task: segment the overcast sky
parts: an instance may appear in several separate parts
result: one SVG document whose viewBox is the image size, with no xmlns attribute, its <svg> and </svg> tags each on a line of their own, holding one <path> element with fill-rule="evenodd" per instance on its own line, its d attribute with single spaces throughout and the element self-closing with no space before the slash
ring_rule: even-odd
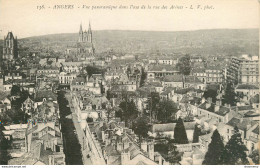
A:
<svg viewBox="0 0 260 168">
<path fill-rule="evenodd" d="M 142 30 L 165 31 L 177 31 L 190 30 L 207 29 L 230 28 L 240 29 L 241 28 L 259 28 L 259 4 L 257 0 L 145 0 L 59 0 L 0 0 L 0 34 L 1 40 L 8 31 L 11 31 L 20 38 L 39 35 L 62 33 L 74 33 L 79 31 L 79 26 L 82 21 L 83 29 L 87 28 L 89 20 L 91 20 L 92 30 Z M 139 10 L 125 9 L 103 10 L 99 9 L 95 10 L 90 10 L 78 8 L 84 5 L 118 5 L 121 4 L 126 6 L 133 5 L 149 5 L 152 7 L 156 5 L 160 6 L 164 5 L 169 7 L 172 5 L 184 6 L 184 9 L 166 10 L 151 9 Z M 48 8 L 56 4 L 59 5 L 71 4 L 75 6 L 73 10 L 53 10 Z M 193 9 L 189 9 L 191 4 L 195 9 L 199 4 L 203 8 L 206 4 L 214 6 L 214 10 Z M 43 5 L 48 9 L 42 10 L 37 10 L 37 5 Z"/>
</svg>

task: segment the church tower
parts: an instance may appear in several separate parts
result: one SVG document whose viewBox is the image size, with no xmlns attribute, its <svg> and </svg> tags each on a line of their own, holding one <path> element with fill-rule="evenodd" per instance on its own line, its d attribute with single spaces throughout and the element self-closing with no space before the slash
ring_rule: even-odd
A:
<svg viewBox="0 0 260 168">
<path fill-rule="evenodd" d="M 83 56 L 81 55 L 88 56 L 86 55 L 91 55 L 93 56 L 95 50 L 92 42 L 93 37 L 92 34 L 91 25 L 89 21 L 89 24 L 88 31 L 83 31 L 82 24 L 80 24 L 79 37 L 78 36 L 77 50 L 77 54 Z"/>
<path fill-rule="evenodd" d="M 17 36 L 15 39 L 12 32 L 8 32 L 7 36 L 5 38 L 4 36 L 3 51 L 3 60 L 8 60 L 10 61 L 17 58 L 18 56 L 17 38 Z"/>
</svg>

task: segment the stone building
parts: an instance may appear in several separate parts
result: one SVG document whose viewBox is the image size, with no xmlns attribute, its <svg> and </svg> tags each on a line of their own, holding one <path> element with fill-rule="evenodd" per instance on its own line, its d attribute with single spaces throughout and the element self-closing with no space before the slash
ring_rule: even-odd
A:
<svg viewBox="0 0 260 168">
<path fill-rule="evenodd" d="M 8 32 L 7 36 L 5 38 L 4 36 L 3 49 L 3 60 L 8 60 L 10 61 L 18 57 L 18 52 L 17 37 L 14 37 L 13 33 L 12 32 Z"/>
</svg>

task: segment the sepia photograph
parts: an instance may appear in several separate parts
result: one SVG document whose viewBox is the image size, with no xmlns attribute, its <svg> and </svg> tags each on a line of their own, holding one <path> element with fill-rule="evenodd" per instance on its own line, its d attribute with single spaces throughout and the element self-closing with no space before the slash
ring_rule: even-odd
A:
<svg viewBox="0 0 260 168">
<path fill-rule="evenodd" d="M 203 165 L 244 165 L 243 167 L 258 167 L 260 142 L 259 129 L 259 38 L 260 0 L 111 0 L 0 0 L 0 151 L 0 168 L 6 168 L 15 165 L 33 166 L 86 165 L 172 165 L 176 166 Z"/>
</svg>

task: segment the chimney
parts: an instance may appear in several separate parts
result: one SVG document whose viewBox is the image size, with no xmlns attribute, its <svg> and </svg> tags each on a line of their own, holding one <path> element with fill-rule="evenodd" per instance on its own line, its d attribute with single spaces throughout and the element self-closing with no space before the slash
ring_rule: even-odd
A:
<svg viewBox="0 0 260 168">
<path fill-rule="evenodd" d="M 129 148 L 129 142 L 124 142 L 123 145 L 123 149 L 125 149 Z"/>
<path fill-rule="evenodd" d="M 214 107 L 214 112 L 220 111 L 219 110 L 220 106 L 216 104 Z"/>
<path fill-rule="evenodd" d="M 117 149 L 115 150 L 119 151 L 119 152 L 123 150 L 123 143 L 122 142 L 118 142 L 117 145 Z"/>
<path fill-rule="evenodd" d="M 152 160 L 154 161 L 154 143 L 153 142 L 149 142 L 148 147 L 148 157 Z"/>
<path fill-rule="evenodd" d="M 158 157 L 159 165 L 162 165 L 162 156 L 160 154 Z"/>
<path fill-rule="evenodd" d="M 205 101 L 206 101 L 204 97 L 203 96 L 201 103 L 205 103 Z"/>
<path fill-rule="evenodd" d="M 146 152 L 147 152 L 147 142 L 145 141 L 141 143 L 141 149 Z"/>
<path fill-rule="evenodd" d="M 105 134 L 104 131 L 101 131 L 101 136 L 102 134 L 101 138 L 102 136 L 102 140 L 104 143 L 106 136 L 105 138 Z"/>
<path fill-rule="evenodd" d="M 210 97 L 207 98 L 208 103 L 212 104 L 210 103 L 212 103 L 212 98 Z"/>
<path fill-rule="evenodd" d="M 222 101 L 221 100 L 217 100 L 216 103 L 216 105 L 221 106 L 222 106 Z"/>
<path fill-rule="evenodd" d="M 130 159 L 130 155 L 129 151 L 127 152 L 123 151 L 121 154 L 121 163 L 122 165 L 126 165 L 129 164 Z"/>
</svg>

